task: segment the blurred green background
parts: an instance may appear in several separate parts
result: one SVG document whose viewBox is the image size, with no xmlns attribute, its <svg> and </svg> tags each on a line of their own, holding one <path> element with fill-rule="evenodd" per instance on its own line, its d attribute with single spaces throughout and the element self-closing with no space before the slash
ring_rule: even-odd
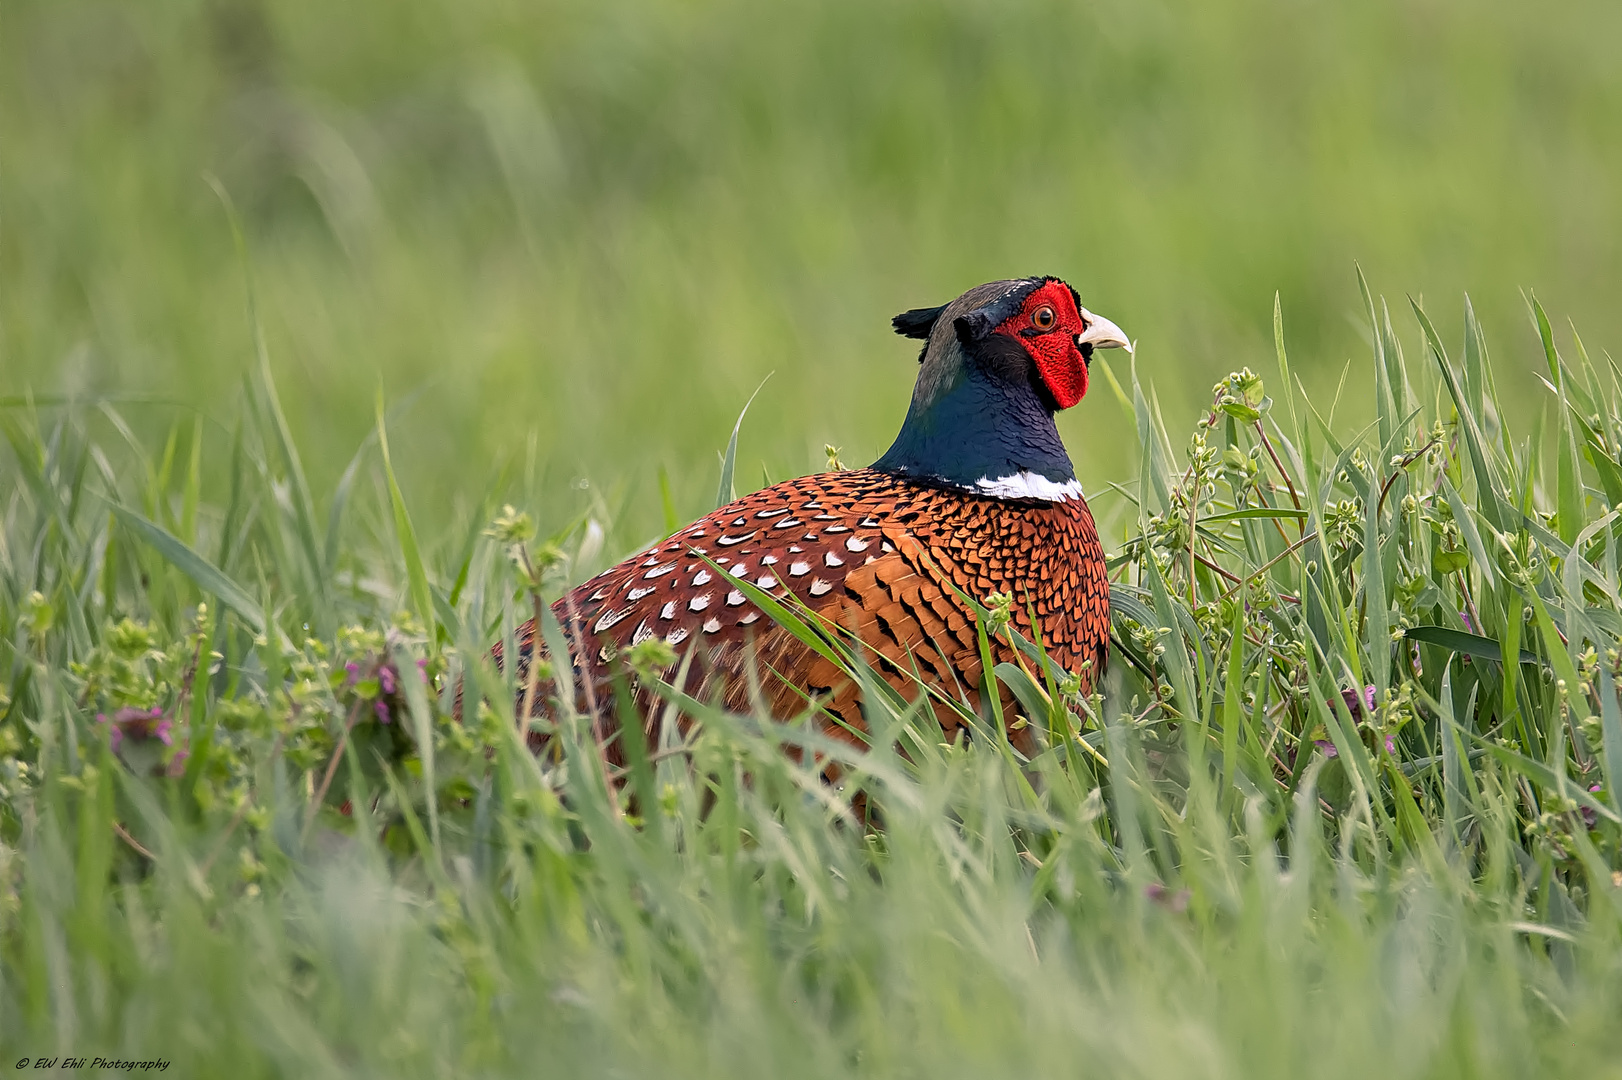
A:
<svg viewBox="0 0 1622 1080">
<path fill-rule="evenodd" d="M 1141 341 L 1140 362 L 1176 432 L 1219 377 L 1244 363 L 1270 373 L 1272 296 L 1281 292 L 1292 355 L 1308 387 L 1329 397 L 1348 358 L 1366 364 L 1354 260 L 1388 296 L 1420 295 L 1454 341 L 1465 291 L 1472 293 L 1510 397 L 1541 363 L 1518 290 L 1531 289 L 1595 351 L 1622 336 L 1615 291 L 1622 252 L 1621 5 L 1447 0 L 1013 3 L 512 2 L 508 0 L 166 0 L 145 3 L 9 0 L 0 26 L 0 393 L 157 395 L 177 403 L 121 406 L 156 435 L 194 406 L 227 428 L 253 351 L 242 269 L 211 173 L 239 208 L 273 370 L 317 492 L 328 490 L 368 432 L 378 382 L 390 397 L 396 455 L 420 528 L 432 536 L 483 497 L 502 462 L 532 471 L 532 509 L 557 522 L 599 497 L 623 514 L 624 544 L 660 525 L 657 470 L 668 468 L 683 516 L 709 508 L 720 447 L 746 398 L 770 372 L 740 440 L 740 488 L 821 467 L 825 442 L 862 464 L 885 449 L 906 406 L 916 348 L 889 334 L 888 316 L 996 277 L 1055 272 Z M 1062 426 L 1088 489 L 1130 476 L 1130 431 L 1102 379 Z M 222 474 L 229 434 L 211 426 L 208 447 Z M 1363 409 L 1363 368 L 1354 366 L 1348 409 Z M 1392 305 L 1399 330 L 1413 343 L 1405 306 Z"/>
</svg>

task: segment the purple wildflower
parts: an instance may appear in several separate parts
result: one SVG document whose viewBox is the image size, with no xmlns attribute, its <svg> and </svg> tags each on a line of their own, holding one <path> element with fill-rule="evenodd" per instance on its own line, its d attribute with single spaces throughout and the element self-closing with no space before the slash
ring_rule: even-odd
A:
<svg viewBox="0 0 1622 1080">
<path fill-rule="evenodd" d="M 1376 687 L 1372 685 L 1367 685 L 1361 694 L 1354 688 L 1346 689 L 1341 692 L 1342 699 L 1348 711 L 1354 719 L 1359 719 L 1359 712 L 1363 713 L 1360 719 L 1367 719 L 1371 717 L 1375 709 L 1376 703 Z"/>
<path fill-rule="evenodd" d="M 1331 759 L 1338 757 L 1338 750 L 1331 740 L 1314 740 L 1314 746 L 1324 753 L 1325 757 Z M 1396 751 L 1394 735 L 1388 734 L 1385 738 L 1385 747 L 1388 754 L 1395 755 Z"/>
<path fill-rule="evenodd" d="M 116 754 L 120 748 L 123 736 L 122 730 L 115 725 L 110 727 L 109 732 L 110 748 Z M 97 724 L 110 724 L 109 719 L 105 713 L 97 713 Z"/>
<path fill-rule="evenodd" d="M 353 684 L 358 680 L 359 666 L 357 662 L 352 661 L 345 664 L 345 670 L 347 675 L 346 684 Z"/>
<path fill-rule="evenodd" d="M 379 685 L 384 695 L 391 695 L 395 693 L 397 685 L 396 674 L 393 664 L 382 664 L 378 670 Z"/>
<path fill-rule="evenodd" d="M 1597 812 L 1590 806 L 1580 806 L 1580 814 L 1586 827 L 1592 829 L 1596 827 L 1598 819 Z M 1596 783 L 1590 786 L 1588 790 L 1591 794 L 1601 791 L 1601 785 Z"/>
<path fill-rule="evenodd" d="M 150 710 L 127 706 L 120 709 L 110 718 L 105 714 L 98 714 L 98 722 L 109 725 L 110 746 L 115 753 L 119 751 L 126 736 L 136 740 L 155 738 L 167 745 L 172 745 L 172 719 L 166 716 L 161 708 L 155 707 Z"/>
<path fill-rule="evenodd" d="M 1372 719 L 1376 708 L 1376 686 L 1366 684 L 1361 693 L 1353 687 L 1341 691 L 1341 699 L 1347 710 L 1354 720 L 1366 721 Z M 1338 750 L 1330 739 L 1314 739 L 1314 745 L 1326 758 L 1333 759 L 1338 757 Z M 1394 755 L 1396 751 L 1394 735 L 1387 734 L 1385 738 L 1385 747 L 1387 752 Z M 1333 699 L 1326 704 L 1333 710 Z"/>
<path fill-rule="evenodd" d="M 389 707 L 384 701 L 378 700 L 374 705 L 374 711 L 379 721 L 384 724 L 389 724 L 391 720 Z"/>
<path fill-rule="evenodd" d="M 1151 882 L 1145 888 L 1145 898 L 1174 912 L 1181 913 L 1187 910 L 1191 894 L 1189 889 L 1185 888 L 1174 891 L 1159 882 Z"/>
</svg>

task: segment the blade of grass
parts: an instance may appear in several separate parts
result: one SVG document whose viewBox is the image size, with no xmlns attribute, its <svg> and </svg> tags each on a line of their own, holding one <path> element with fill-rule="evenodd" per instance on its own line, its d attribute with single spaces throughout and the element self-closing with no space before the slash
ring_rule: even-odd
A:
<svg viewBox="0 0 1622 1080">
<path fill-rule="evenodd" d="M 167 561 L 187 576 L 203 591 L 216 597 L 239 616 L 258 634 L 264 634 L 267 625 L 264 611 L 241 586 L 172 534 L 142 516 L 115 504 L 109 504 L 110 509 L 124 525 L 143 539 Z"/>
<path fill-rule="evenodd" d="M 387 435 L 383 394 L 380 385 L 376 398 L 376 431 L 384 467 L 397 541 L 407 571 L 414 607 L 425 628 L 429 651 L 436 654 L 439 649 L 438 621 L 417 540 L 392 463 Z"/>
<path fill-rule="evenodd" d="M 726 449 L 721 458 L 721 471 L 717 494 L 716 506 L 720 507 L 732 502 L 737 498 L 734 481 L 738 441 L 743 421 L 750 406 L 771 376 L 769 373 L 745 404 L 738 417 L 730 436 Z"/>
<path fill-rule="evenodd" d="M 1435 329 L 1419 304 L 1410 298 L 1410 302 L 1424 332 L 1427 342 L 1454 403 L 1463 433 L 1477 484 L 1478 500 L 1483 514 L 1493 526 L 1503 531 L 1507 523 L 1506 511 L 1501 506 L 1502 500 L 1496 475 L 1492 470 L 1484 451 L 1484 440 L 1468 398 L 1461 391 L 1448 360 L 1445 349 Z"/>
</svg>

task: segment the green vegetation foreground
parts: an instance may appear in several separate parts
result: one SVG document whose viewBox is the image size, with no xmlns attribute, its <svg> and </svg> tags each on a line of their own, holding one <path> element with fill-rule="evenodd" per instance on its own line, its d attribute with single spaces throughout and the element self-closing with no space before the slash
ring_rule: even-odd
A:
<svg viewBox="0 0 1622 1080">
<path fill-rule="evenodd" d="M 1122 366 L 1110 377 L 1141 438 L 1138 482 L 1120 486 L 1140 527 L 1111 558 L 1116 644 L 1100 693 L 1046 664 L 997 602 L 981 611 L 980 634 L 1017 647 L 996 669 L 1035 751 L 1021 754 L 993 722 L 954 742 L 847 653 L 876 737 L 866 751 L 817 737 L 808 724 L 682 701 L 696 723 L 683 733 L 668 692 L 649 716 L 658 746 L 605 771 L 589 718 L 559 702 L 550 755 L 529 754 L 513 713 L 518 686 L 488 662 L 487 646 L 555 596 L 601 533 L 584 520 L 545 541 L 493 490 L 484 528 L 425 551 L 392 468 L 385 413 L 319 515 L 267 371 L 254 378 L 227 446 L 181 428 L 149 456 L 112 407 L 0 410 L 11 453 L 0 507 L 0 1047 L 14 1059 L 58 1054 L 171 1059 L 179 1075 L 879 1075 L 1512 1076 L 1616 1069 L 1622 961 L 1622 712 L 1617 697 L 1622 420 L 1616 367 L 1561 353 L 1542 309 L 1533 308 L 1546 350 L 1547 419 L 1529 439 L 1506 429 L 1474 315 L 1456 360 L 1415 305 L 1421 347 L 1405 357 L 1390 313 L 1366 294 L 1376 421 L 1348 432 L 1293 386 L 1278 317 L 1277 378 L 1242 371 L 1221 382 L 1183 453 L 1166 437 L 1153 396 Z M 842 755 L 847 773 L 837 790 L 782 752 L 785 743 Z M 204 499 L 201 459 L 216 452 L 232 462 L 220 500 Z M 630 651 L 623 666 L 625 698 L 664 658 Z M 462 679 L 483 703 L 460 723 L 450 707 Z M 865 829 L 850 808 L 861 791 L 884 828 Z"/>
</svg>

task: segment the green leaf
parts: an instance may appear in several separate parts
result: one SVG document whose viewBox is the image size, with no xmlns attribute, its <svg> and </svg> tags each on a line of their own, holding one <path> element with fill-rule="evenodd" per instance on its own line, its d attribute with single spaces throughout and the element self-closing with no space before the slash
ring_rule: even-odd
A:
<svg viewBox="0 0 1622 1080">
<path fill-rule="evenodd" d="M 1157 512 L 1164 513 L 1171 504 L 1168 471 L 1163 452 L 1148 405 L 1136 375 L 1136 356 L 1132 363 L 1132 391 L 1135 419 L 1140 446 L 1140 471 L 1139 504 L 1140 518 L 1146 523 L 1148 517 Z M 1151 508 L 1149 496 L 1152 491 L 1155 501 Z"/>
<path fill-rule="evenodd" d="M 332 575 L 336 569 L 343 516 L 359 466 L 376 432 L 368 434 L 349 462 L 339 480 L 329 509 L 322 561 L 323 573 Z"/>
<path fill-rule="evenodd" d="M 1467 401 L 1473 416 L 1484 416 L 1486 373 L 1486 363 L 1484 339 L 1470 300 L 1466 294 L 1464 313 L 1465 328 L 1464 367 L 1465 386 Z"/>
<path fill-rule="evenodd" d="M 678 531 L 681 523 L 676 510 L 667 470 L 661 465 L 658 474 L 658 479 L 665 530 L 665 536 L 668 537 Z"/>
<path fill-rule="evenodd" d="M 1613 806 L 1622 814 L 1622 773 L 1622 710 L 1619 706 L 1616 685 L 1608 663 L 1600 662 L 1599 668 L 1603 755 L 1602 759 L 1607 782 L 1606 786 Z"/>
<path fill-rule="evenodd" d="M 1373 298 L 1361 269 L 1360 265 L 1357 270 L 1359 288 L 1365 304 L 1374 348 L 1374 374 L 1375 408 L 1379 430 L 1379 441 L 1382 446 L 1390 442 L 1394 431 L 1394 417 L 1396 409 L 1393 403 L 1385 353 L 1385 341 Z"/>
<path fill-rule="evenodd" d="M 1440 719 L 1438 735 L 1442 743 L 1443 795 L 1444 799 L 1444 825 L 1447 835 L 1456 847 L 1460 845 L 1460 823 L 1464 815 L 1464 809 L 1471 801 L 1466 786 L 1469 781 L 1469 755 L 1463 751 L 1458 726 L 1454 718 L 1451 673 L 1453 665 L 1450 660 L 1444 667 L 1437 703 Z"/>
<path fill-rule="evenodd" d="M 1172 639 L 1167 642 L 1163 660 L 1179 711 L 1185 720 L 1196 723 L 1200 718 L 1199 700 L 1196 690 L 1196 681 L 1183 636 L 1183 629 L 1177 608 L 1154 561 L 1151 557 L 1143 562 L 1145 574 L 1150 583 L 1156 619 L 1150 626 L 1166 626 L 1172 628 Z M 1193 636 L 1195 643 L 1200 640 L 1197 632 Z"/>
<path fill-rule="evenodd" d="M 1242 695 L 1244 674 L 1243 651 L 1244 607 L 1236 602 L 1230 634 L 1230 643 L 1227 674 L 1224 689 L 1222 724 L 1223 772 L 1225 787 L 1234 786 L 1238 772 L 1239 738 L 1243 717 Z"/>
<path fill-rule="evenodd" d="M 1452 651 L 1502 663 L 1503 650 L 1499 641 L 1468 632 L 1442 626 L 1422 625 L 1408 628 L 1404 632 L 1404 636 L 1412 640 L 1441 647 Z M 1525 650 L 1519 650 L 1520 663 L 1541 663 L 1537 655 Z"/>
<path fill-rule="evenodd" d="M 1455 405 L 1476 479 L 1478 498 L 1483 514 L 1490 523 L 1501 531 L 1505 529 L 1506 511 L 1501 508 L 1501 498 L 1497 480 L 1489 465 L 1484 449 L 1484 439 L 1469 401 L 1460 389 L 1438 334 L 1421 307 L 1410 299 L 1413 309 L 1422 326 L 1429 346 Z"/>
<path fill-rule="evenodd" d="M 203 433 L 202 416 L 195 417 L 190 444 L 190 455 L 185 486 L 183 492 L 180 531 L 187 544 L 196 545 L 196 526 L 201 484 L 201 456 Z"/>
<path fill-rule="evenodd" d="M 1052 704 L 1045 691 L 1038 686 L 1025 670 L 1013 663 L 1005 661 L 994 666 L 994 674 L 1011 690 L 1030 718 L 1046 718 L 1051 710 Z"/>
<path fill-rule="evenodd" d="M 270 366 L 267 346 L 259 314 L 247 244 L 234 204 L 220 180 L 212 174 L 205 174 L 204 178 L 220 200 L 225 212 L 243 274 L 247 311 L 260 378 L 260 392 L 271 416 L 273 433 L 288 473 L 295 516 L 297 537 L 306 561 L 311 590 L 316 594 L 317 610 L 324 610 L 326 602 L 326 580 L 321 570 L 315 532 L 313 503 L 300 459 L 278 397 Z"/>
<path fill-rule="evenodd" d="M 740 413 L 733 429 L 721 461 L 721 472 L 716 504 L 718 508 L 734 501 L 737 497 L 734 482 L 737 448 L 741 426 L 748 409 L 771 376 L 769 374 L 748 400 Z"/>
<path fill-rule="evenodd" d="M 277 393 L 262 332 L 255 314 L 254 336 L 259 362 L 260 391 L 270 417 L 275 443 L 288 474 L 298 542 L 307 564 L 310 583 L 320 602 L 325 600 L 326 584 L 316 536 L 313 501 L 301 461 Z"/>
<path fill-rule="evenodd" d="M 1366 633 L 1366 648 L 1372 667 L 1369 680 L 1384 694 L 1389 687 L 1391 650 L 1390 627 L 1390 610 L 1386 590 L 1379 529 L 1379 498 L 1373 497 L 1366 501 L 1365 526 L 1363 550 Z"/>
<path fill-rule="evenodd" d="M 1146 603 L 1136 595 L 1137 591 L 1133 587 L 1112 582 L 1110 590 L 1110 610 L 1112 621 L 1122 618 L 1130 619 L 1147 628 L 1153 628 L 1160 625 L 1157 617 Z"/>
<path fill-rule="evenodd" d="M 1258 507 L 1199 517 L 1199 524 L 1218 524 L 1232 521 L 1262 519 L 1272 519 L 1305 520 L 1309 515 L 1308 511 L 1291 508 L 1280 508 Z"/>
<path fill-rule="evenodd" d="M 1276 291 L 1273 315 L 1273 330 L 1276 358 L 1282 382 L 1284 398 L 1291 418 L 1292 430 L 1299 441 L 1300 429 L 1294 402 L 1294 388 L 1291 379 L 1283 329 L 1280 293 Z"/>
<path fill-rule="evenodd" d="M 1471 512 L 1444 475 L 1438 474 L 1438 482 L 1443 491 L 1454 519 L 1466 544 L 1466 549 L 1480 570 L 1484 583 L 1488 589 L 1494 588 L 1495 574 L 1493 563 L 1489 558 Z"/>
<path fill-rule="evenodd" d="M 262 609 L 242 587 L 175 536 L 144 517 L 117 505 L 110 503 L 110 509 L 129 528 L 157 550 L 159 554 L 193 581 L 200 589 L 216 597 L 226 606 L 237 613 L 256 634 L 265 634 L 266 620 Z"/>
<path fill-rule="evenodd" d="M 397 539 L 407 571 L 414 606 L 426 629 L 429 651 L 438 652 L 437 617 L 415 534 L 392 463 L 387 435 L 383 395 L 380 385 L 376 399 L 376 429 L 383 461 Z"/>
<path fill-rule="evenodd" d="M 1600 479 L 1607 501 L 1613 505 L 1622 505 L 1622 468 L 1596 442 L 1590 441 L 1585 444 L 1584 454 L 1594 467 Z"/>
<path fill-rule="evenodd" d="M 1562 365 L 1552 333 L 1552 327 L 1544 310 L 1534 296 L 1528 297 L 1532 312 L 1535 326 L 1545 353 L 1546 361 L 1548 365 L 1550 381 L 1558 386 L 1562 380 L 1561 371 Z"/>
<path fill-rule="evenodd" d="M 1449 551 L 1437 546 L 1433 551 L 1431 562 L 1433 571 L 1440 575 L 1448 575 L 1464 569 L 1470 564 L 1469 554 L 1464 551 Z"/>
<path fill-rule="evenodd" d="M 410 731 L 417 745 L 425 789 L 430 838 L 435 852 L 439 850 L 440 834 L 436 780 L 436 763 L 433 733 L 433 714 L 428 699 L 425 680 L 412 652 L 401 646 L 397 646 L 391 650 L 399 684 L 403 690 L 412 723 Z"/>
<path fill-rule="evenodd" d="M 1410 405 L 1405 364 L 1400 343 L 1393 328 L 1388 307 L 1382 297 L 1380 305 L 1382 320 L 1380 331 L 1388 388 L 1392 398 L 1394 417 L 1409 412 Z"/>
<path fill-rule="evenodd" d="M 1467 732 L 1489 753 L 1512 770 L 1520 773 L 1532 782 L 1547 790 L 1561 793 L 1612 822 L 1622 824 L 1622 816 L 1576 784 L 1562 781 L 1560 774 L 1542 762 L 1504 746 L 1476 732 Z"/>
<path fill-rule="evenodd" d="M 1557 527 L 1560 538 L 1568 545 L 1572 544 L 1583 525 L 1584 511 L 1584 499 L 1580 461 L 1571 419 L 1570 404 L 1563 379 L 1558 387 L 1561 404 L 1559 422 L 1559 452 L 1557 456 Z"/>
</svg>

